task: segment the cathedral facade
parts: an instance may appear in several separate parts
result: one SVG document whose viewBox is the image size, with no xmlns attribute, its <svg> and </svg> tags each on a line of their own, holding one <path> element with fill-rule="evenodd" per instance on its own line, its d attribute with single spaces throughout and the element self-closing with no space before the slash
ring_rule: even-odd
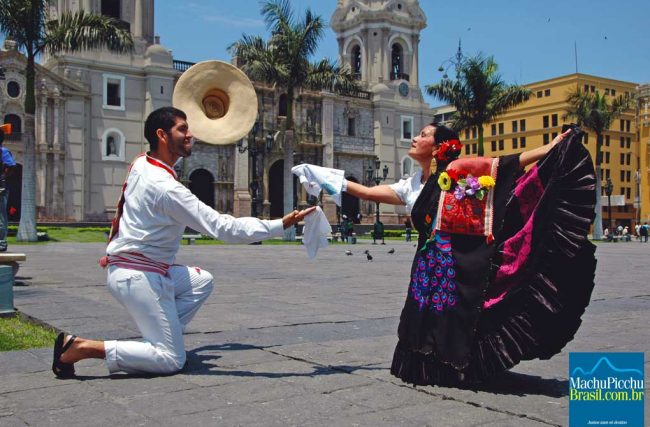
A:
<svg viewBox="0 0 650 427">
<path fill-rule="evenodd" d="M 44 58 L 37 70 L 36 142 L 37 146 L 37 212 L 40 219 L 68 221 L 107 221 L 113 216 L 128 166 L 134 157 L 148 149 L 143 133 L 144 120 L 153 109 L 171 104 L 173 89 L 178 77 L 192 64 L 175 59 L 154 35 L 153 0 L 63 0 L 52 4 L 51 15 L 82 9 L 115 17 L 130 29 L 136 44 L 132 53 L 119 55 L 100 50 Z M 352 93 L 302 91 L 294 103 L 294 163 L 307 162 L 345 170 L 348 179 L 374 186 L 368 175 L 379 159 L 381 168 L 388 167 L 385 183 L 391 183 L 413 173 L 415 166 L 406 155 L 415 132 L 432 120 L 433 112 L 423 100 L 418 79 L 419 33 L 426 25 L 424 14 L 415 0 L 340 0 L 331 19 L 331 25 L 337 35 L 340 61 L 351 68 L 358 78 L 362 90 Z M 197 142 L 192 156 L 174 165 L 181 179 L 200 199 L 220 212 L 274 218 L 283 215 L 283 175 L 286 97 L 282 90 L 255 81 L 259 118 L 247 137 L 230 145 L 215 146 Z M 24 58 L 8 40 L 0 53 L 0 115 L 17 130 L 6 144 L 21 164 L 22 158 L 20 126 L 24 116 Z M 371 222 L 376 205 L 345 196 L 341 209 L 325 209 L 333 224 L 344 214 Z M 386 223 L 399 223 L 404 210 L 381 204 L 381 218 Z M 294 206 L 303 207 L 309 203 L 306 193 L 294 182 Z M 19 215 L 20 183 L 14 183 L 10 205 L 18 208 L 12 219 Z"/>
</svg>

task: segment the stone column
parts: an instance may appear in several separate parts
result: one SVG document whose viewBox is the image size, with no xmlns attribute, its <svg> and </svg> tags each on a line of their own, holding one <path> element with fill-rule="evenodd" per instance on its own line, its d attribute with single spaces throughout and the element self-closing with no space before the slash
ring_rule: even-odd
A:
<svg viewBox="0 0 650 427">
<path fill-rule="evenodd" d="M 389 36 L 388 31 L 381 30 L 379 32 L 379 40 L 381 40 L 381 67 L 379 71 L 379 76 L 383 77 L 385 81 L 390 81 L 391 65 L 391 48 L 388 44 L 388 40 Z"/>
<path fill-rule="evenodd" d="M 233 207 L 233 215 L 236 217 L 251 215 L 251 197 L 248 186 L 249 184 L 249 169 L 248 152 L 240 153 L 236 147 L 234 153 L 235 159 L 234 166 L 234 184 Z M 245 138 L 246 143 L 247 145 L 247 138 Z"/>
<path fill-rule="evenodd" d="M 370 82 L 371 77 L 370 70 L 370 52 L 369 33 L 369 29 L 364 29 L 361 34 L 363 51 L 362 64 L 362 82 Z"/>
<path fill-rule="evenodd" d="M 322 119 L 321 123 L 323 150 L 323 166 L 331 168 L 334 167 L 334 94 L 322 92 Z M 336 210 L 336 204 L 330 195 L 323 194 L 323 204 L 322 208 L 329 222 L 332 223 L 337 223 Z"/>
<path fill-rule="evenodd" d="M 54 97 L 53 126 L 53 149 L 54 153 L 53 162 L 52 188 L 53 198 L 53 207 L 52 205 L 53 215 L 56 217 L 62 216 L 60 210 L 59 180 L 61 158 L 60 153 L 61 148 L 59 136 L 60 128 L 60 115 L 61 101 L 59 97 Z"/>
<path fill-rule="evenodd" d="M 412 60 L 411 75 L 410 84 L 414 86 L 418 86 L 419 78 L 418 74 L 419 66 L 418 60 L 419 44 L 420 37 L 417 34 L 412 36 L 412 47 L 413 45 Z"/>
<path fill-rule="evenodd" d="M 47 94 L 44 90 L 39 93 L 38 100 L 38 131 L 36 139 L 36 145 L 38 146 L 47 144 Z M 41 84 L 44 85 L 44 83 Z"/>
<path fill-rule="evenodd" d="M 134 38 L 138 39 L 142 39 L 143 35 L 143 7 L 142 0 L 134 0 L 134 9 L 133 30 L 133 34 Z"/>
<path fill-rule="evenodd" d="M 46 180 L 47 174 L 47 135 L 46 131 L 47 105 L 47 94 L 44 89 L 45 82 L 41 82 L 41 90 L 38 97 L 38 131 L 36 135 L 36 155 L 37 159 L 36 168 L 36 195 L 35 199 L 37 216 L 41 213 L 46 203 L 47 184 Z"/>
<path fill-rule="evenodd" d="M 89 13 L 93 12 L 92 5 L 92 0 L 83 0 L 82 5 L 83 10 L 88 13 Z"/>
</svg>

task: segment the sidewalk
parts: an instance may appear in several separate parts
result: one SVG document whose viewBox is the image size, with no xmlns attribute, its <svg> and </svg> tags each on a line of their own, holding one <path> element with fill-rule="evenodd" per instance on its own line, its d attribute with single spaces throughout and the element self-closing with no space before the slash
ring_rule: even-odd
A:
<svg viewBox="0 0 650 427">
<path fill-rule="evenodd" d="M 568 410 L 568 351 L 647 351 L 650 346 L 648 327 L 648 245 L 598 245 L 597 285 L 577 336 L 562 353 L 549 360 L 524 362 L 479 390 L 433 387 L 412 387 L 391 376 L 389 370 L 414 247 L 412 243 L 390 241 L 384 246 L 361 241 L 356 245 L 337 244 L 320 251 L 315 261 L 308 261 L 303 247 L 293 245 L 183 246 L 177 262 L 201 266 L 215 275 L 215 290 L 190 326 L 186 339 L 189 362 L 181 374 L 167 377 L 141 378 L 123 375 L 108 376 L 103 361 L 87 361 L 77 364 L 78 380 L 56 380 L 51 372 L 51 348 L 0 353 L 0 426 L 47 425 L 120 425 L 205 426 L 254 425 L 343 425 L 528 426 L 567 425 Z M 95 264 L 105 248 L 103 244 L 56 244 L 44 246 L 13 246 L 10 250 L 28 253 L 28 261 L 21 266 L 15 291 L 15 304 L 20 311 L 60 329 L 87 337 L 103 339 L 138 338 L 138 332 L 122 307 L 105 290 L 105 273 Z M 368 248 L 375 259 L 369 263 L 362 252 Z"/>
</svg>

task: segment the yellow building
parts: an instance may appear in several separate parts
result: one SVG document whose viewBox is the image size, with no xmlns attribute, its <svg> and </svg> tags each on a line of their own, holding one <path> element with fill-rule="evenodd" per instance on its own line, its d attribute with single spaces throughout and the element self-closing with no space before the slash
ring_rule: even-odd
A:
<svg viewBox="0 0 650 427">
<path fill-rule="evenodd" d="M 532 91 L 532 96 L 528 101 L 512 109 L 495 121 L 484 125 L 484 148 L 486 156 L 497 156 L 518 153 L 547 144 L 560 132 L 565 121 L 562 116 L 566 114 L 568 105 L 566 99 L 569 92 L 578 88 L 592 92 L 598 91 L 613 97 L 634 95 L 638 84 L 577 73 L 524 85 Z M 633 108 L 614 121 L 603 136 L 602 186 L 609 177 L 613 183 L 612 202 L 612 223 L 632 226 L 636 224 L 637 212 L 633 205 L 638 192 L 635 177 L 637 170 L 647 170 L 648 157 L 641 157 L 638 141 L 635 112 Z M 476 128 L 461 132 L 461 138 L 465 145 L 464 152 L 466 156 L 476 155 L 478 150 L 478 132 Z M 595 160 L 596 136 L 592 131 L 584 129 L 587 133 L 584 142 Z M 603 197 L 603 229 L 608 225 L 607 197 Z M 648 189 L 648 178 L 646 173 L 645 181 L 641 182 L 644 189 Z M 648 197 L 641 197 L 644 206 L 648 206 Z M 646 140 L 649 129 L 645 126 Z M 645 167 L 640 163 L 645 162 Z"/>
<path fill-rule="evenodd" d="M 638 179 L 640 194 L 640 207 L 639 218 L 641 223 L 647 222 L 650 223 L 650 84 L 645 84 L 638 87 L 637 94 L 638 105 L 637 126 L 637 139 L 639 142 L 639 153 L 640 165 Z"/>
</svg>

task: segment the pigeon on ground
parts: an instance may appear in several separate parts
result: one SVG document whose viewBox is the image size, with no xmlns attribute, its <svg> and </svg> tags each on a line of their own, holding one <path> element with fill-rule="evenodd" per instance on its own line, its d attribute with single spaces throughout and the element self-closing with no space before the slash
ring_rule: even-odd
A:
<svg viewBox="0 0 650 427">
<path fill-rule="evenodd" d="M 388 252 L 388 254 L 393 254 L 395 253 L 395 249 L 393 248 L 391 248 Z"/>
<path fill-rule="evenodd" d="M 368 261 L 372 261 L 373 259 L 374 258 L 370 255 L 369 251 L 366 250 L 365 253 Z"/>
<path fill-rule="evenodd" d="M 345 253 L 348 257 L 349 256 L 353 255 L 352 251 L 350 250 L 346 250 Z"/>
</svg>

